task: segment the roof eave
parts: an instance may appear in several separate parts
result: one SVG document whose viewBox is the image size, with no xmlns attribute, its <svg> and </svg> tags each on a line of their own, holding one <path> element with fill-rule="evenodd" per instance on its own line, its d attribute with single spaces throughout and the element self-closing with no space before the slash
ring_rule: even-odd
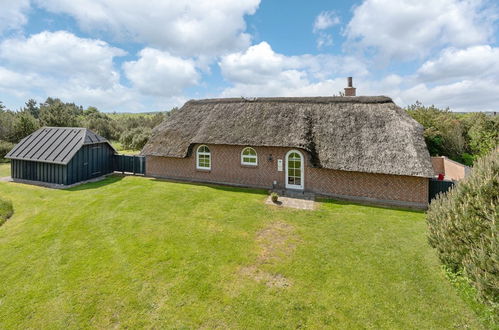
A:
<svg viewBox="0 0 499 330">
<path fill-rule="evenodd" d="M 70 162 L 60 162 L 43 160 L 33 159 L 28 159 L 16 157 L 5 156 L 6 159 L 17 160 L 24 161 L 28 161 L 40 163 L 54 164 L 61 165 L 66 165 Z"/>
</svg>

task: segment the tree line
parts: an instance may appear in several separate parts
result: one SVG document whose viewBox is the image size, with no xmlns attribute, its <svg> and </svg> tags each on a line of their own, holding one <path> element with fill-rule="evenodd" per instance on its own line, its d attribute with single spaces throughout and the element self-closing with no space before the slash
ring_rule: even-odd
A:
<svg viewBox="0 0 499 330">
<path fill-rule="evenodd" d="M 73 103 L 66 103 L 56 98 L 48 98 L 44 102 L 39 104 L 33 99 L 28 100 L 22 108 L 17 111 L 8 110 L 0 100 L 0 160 L 20 140 L 43 126 L 64 127 L 86 127 L 113 142 L 119 142 L 122 149 L 140 150 L 148 140 L 154 127 L 161 123 L 170 112 L 159 112 L 143 114 L 120 114 L 114 113 L 106 114 L 91 106 L 85 109 Z"/>
<path fill-rule="evenodd" d="M 429 151 L 432 156 L 446 156 L 454 160 L 464 164 L 470 166 L 479 158 L 488 154 L 498 146 L 499 142 L 499 116 L 482 112 L 460 113 L 451 112 L 449 108 L 444 109 L 440 109 L 434 106 L 425 106 L 419 102 L 405 108 L 409 115 L 421 124 L 424 128 L 424 137 Z"/>
<path fill-rule="evenodd" d="M 85 109 L 73 103 L 66 103 L 56 98 L 48 98 L 40 105 L 33 99 L 28 100 L 19 111 L 8 110 L 0 101 L 0 160 L 11 149 L 13 145 L 42 126 L 73 127 L 86 127 L 111 141 L 119 142 L 124 149 L 140 150 L 150 137 L 152 129 L 170 115 L 173 111 L 144 114 L 106 114 L 91 106 Z M 426 106 L 421 103 L 417 102 L 405 108 L 409 115 L 424 126 L 424 137 L 431 156 L 446 156 L 454 160 L 471 166 L 476 159 L 487 154 L 499 145 L 499 116 L 490 115 L 480 112 L 462 114 L 453 112 L 448 109 L 441 109 L 434 106 Z"/>
</svg>

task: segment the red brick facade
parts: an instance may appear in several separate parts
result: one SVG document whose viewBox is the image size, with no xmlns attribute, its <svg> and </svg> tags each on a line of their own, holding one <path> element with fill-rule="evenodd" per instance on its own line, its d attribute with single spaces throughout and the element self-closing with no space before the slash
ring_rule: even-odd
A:
<svg viewBox="0 0 499 330">
<path fill-rule="evenodd" d="M 241 152 L 244 146 L 222 145 L 208 145 L 211 152 L 211 171 L 196 169 L 196 150 L 198 146 L 193 147 L 192 154 L 185 158 L 178 158 L 147 156 L 146 167 L 146 175 L 150 176 L 193 181 L 241 185 L 251 187 L 272 188 L 281 189 L 285 188 L 285 157 L 287 152 L 294 148 L 266 147 L 253 147 L 258 153 L 258 166 L 241 166 Z M 428 178 L 343 171 L 318 168 L 313 168 L 310 163 L 308 154 L 304 151 L 300 150 L 305 159 L 304 174 L 304 191 L 343 198 L 419 207 L 423 208 L 427 205 L 428 191 Z M 283 160 L 283 171 L 278 171 L 278 159 Z"/>
</svg>

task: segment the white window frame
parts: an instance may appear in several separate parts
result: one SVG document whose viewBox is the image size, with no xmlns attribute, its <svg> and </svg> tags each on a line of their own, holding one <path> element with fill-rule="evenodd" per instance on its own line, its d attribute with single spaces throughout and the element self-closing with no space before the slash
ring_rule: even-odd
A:
<svg viewBox="0 0 499 330">
<path fill-rule="evenodd" d="M 196 150 L 196 169 L 203 170 L 211 170 L 211 166 L 212 162 L 211 152 L 210 148 L 206 145 L 200 145 Z M 199 156 L 201 155 L 210 157 L 209 158 L 209 167 L 206 167 L 200 166 L 199 161 Z M 199 150 L 203 147 L 206 147 L 209 151 L 207 152 L 203 152 Z"/>
<path fill-rule="evenodd" d="M 241 154 L 241 165 L 250 166 L 257 166 L 258 164 L 258 155 L 255 149 L 251 147 L 246 147 L 242 149 Z M 250 149 L 254 151 L 255 153 L 255 155 L 244 155 L 244 151 L 248 149 Z M 255 160 L 255 162 L 254 163 L 250 162 L 246 162 L 245 163 L 244 158 L 250 158 Z"/>
<path fill-rule="evenodd" d="M 305 159 L 303 153 L 298 150 L 291 150 L 286 153 L 285 160 L 285 187 L 291 189 L 303 190 L 304 188 L 305 179 L 304 170 L 304 165 Z M 300 168 L 301 172 L 301 184 L 299 185 L 288 184 L 288 160 L 289 156 L 293 153 L 296 153 L 300 155 L 301 160 L 301 164 Z"/>
</svg>

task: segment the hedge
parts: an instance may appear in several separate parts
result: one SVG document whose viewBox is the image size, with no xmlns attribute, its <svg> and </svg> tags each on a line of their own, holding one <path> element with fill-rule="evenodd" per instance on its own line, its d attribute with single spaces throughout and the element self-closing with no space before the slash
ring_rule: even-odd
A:
<svg viewBox="0 0 499 330">
<path fill-rule="evenodd" d="M 431 204 L 427 213 L 428 235 L 430 245 L 436 249 L 441 262 L 454 272 L 462 272 L 477 290 L 480 300 L 490 305 L 495 309 L 499 306 L 499 164 L 499 153 L 497 149 L 487 156 L 477 161 L 469 177 L 458 184 L 445 194 L 439 195 Z"/>
</svg>

